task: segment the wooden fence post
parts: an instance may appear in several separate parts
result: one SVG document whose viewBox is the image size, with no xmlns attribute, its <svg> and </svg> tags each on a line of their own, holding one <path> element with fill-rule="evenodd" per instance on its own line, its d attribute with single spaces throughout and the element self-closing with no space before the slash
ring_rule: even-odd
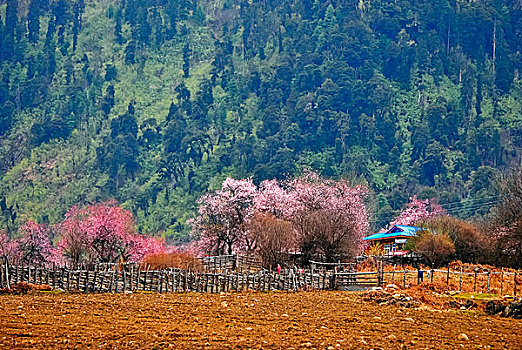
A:
<svg viewBox="0 0 522 350">
<path fill-rule="evenodd" d="M 7 258 L 5 261 L 5 276 L 8 290 L 9 288 L 10 290 L 10 284 L 9 267 L 9 263 Z"/>
<path fill-rule="evenodd" d="M 159 283 L 158 288 L 158 292 L 161 293 L 163 292 L 163 286 L 164 274 L 164 270 L 160 270 Z"/>
<path fill-rule="evenodd" d="M 54 290 L 56 287 L 56 273 L 55 264 L 53 263 L 52 280 L 52 286 Z"/>
<path fill-rule="evenodd" d="M 450 267 L 448 264 L 447 273 L 447 278 L 446 282 L 447 286 L 449 286 L 450 272 Z"/>
<path fill-rule="evenodd" d="M 462 286 L 463 272 L 463 268 L 461 265 L 460 270 L 460 276 L 459 289 L 460 293 L 462 290 Z"/>
<path fill-rule="evenodd" d="M 122 274 L 123 288 L 123 292 L 126 292 L 127 288 L 127 279 L 126 268 L 126 264 L 122 264 Z"/>
<path fill-rule="evenodd" d="M 63 267 L 61 268 L 60 269 L 61 273 L 60 284 L 60 288 L 63 290 L 65 290 L 66 286 L 65 285 L 65 268 Z"/>
<path fill-rule="evenodd" d="M 116 271 L 117 269 L 115 265 L 113 268 L 113 270 L 111 276 L 111 281 L 110 290 L 111 294 L 113 292 L 117 292 L 117 277 L 118 275 Z"/>
<path fill-rule="evenodd" d="M 71 276 L 70 278 L 71 274 L 71 270 L 69 269 L 67 269 L 67 283 L 66 287 L 67 291 L 70 291 L 70 284 Z"/>
<path fill-rule="evenodd" d="M 487 286 L 487 292 L 489 295 L 490 291 L 490 270 L 488 270 L 487 273 L 487 279 L 488 277 Z"/>
<path fill-rule="evenodd" d="M 514 295 L 516 298 L 517 292 L 517 270 L 515 270 L 514 277 Z"/>
<path fill-rule="evenodd" d="M 92 287 L 92 292 L 95 293 L 97 292 L 97 287 L 96 283 L 98 276 L 99 271 L 98 270 L 98 266 L 95 266 L 93 278 Z M 100 290 L 99 290 L 101 293 L 101 286 L 100 284 Z"/>
<path fill-rule="evenodd" d="M 101 272 L 100 270 L 100 279 L 99 286 L 100 284 L 99 292 L 102 293 L 104 292 L 105 273 L 106 272 L 102 270 Z"/>
<path fill-rule="evenodd" d="M 129 278 L 129 290 L 132 291 L 133 291 L 133 284 L 134 268 L 135 264 L 131 264 L 133 265 L 130 265 Z"/>
<path fill-rule="evenodd" d="M 406 271 L 406 266 L 404 266 L 404 270 L 403 281 L 403 286 L 405 289 L 406 285 L 406 273 L 407 269 Z"/>
<path fill-rule="evenodd" d="M 85 276 L 84 287 L 84 293 L 87 293 L 88 289 L 88 285 L 89 273 L 88 267 L 87 267 Z"/>
<path fill-rule="evenodd" d="M 474 275 L 474 292 L 476 292 L 477 282 L 477 276 L 478 270 L 476 267 L 474 271 L 475 272 Z"/>
<path fill-rule="evenodd" d="M 501 269 L 501 283 L 500 292 L 500 296 L 502 296 L 503 292 L 503 266 Z"/>
<path fill-rule="evenodd" d="M 147 268 L 145 274 L 143 284 L 143 291 L 146 291 L 146 287 L 148 275 L 149 273 L 150 266 L 151 265 L 147 264 Z"/>
<path fill-rule="evenodd" d="M 135 275 L 134 280 L 135 280 L 133 284 L 134 288 L 133 290 L 139 291 L 140 272 L 141 267 L 141 263 L 137 263 L 134 267 L 134 271 L 133 274 Z"/>
</svg>

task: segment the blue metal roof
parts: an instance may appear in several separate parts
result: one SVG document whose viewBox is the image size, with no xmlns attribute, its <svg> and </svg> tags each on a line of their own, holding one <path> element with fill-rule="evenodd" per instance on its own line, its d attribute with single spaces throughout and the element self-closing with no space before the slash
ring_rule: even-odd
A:
<svg viewBox="0 0 522 350">
<path fill-rule="evenodd" d="M 415 236 L 417 231 L 421 230 L 421 228 L 412 226 L 399 225 L 395 225 L 385 232 L 376 233 L 365 238 L 362 240 L 370 240 L 383 239 L 400 236 L 412 237 Z"/>
</svg>

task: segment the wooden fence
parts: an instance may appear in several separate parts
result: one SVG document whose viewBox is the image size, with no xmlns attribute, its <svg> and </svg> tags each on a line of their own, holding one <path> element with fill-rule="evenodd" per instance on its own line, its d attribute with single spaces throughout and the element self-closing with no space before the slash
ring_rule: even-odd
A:
<svg viewBox="0 0 522 350">
<path fill-rule="evenodd" d="M 375 286 L 379 286 L 380 282 L 379 278 L 380 276 L 378 271 L 372 271 L 370 272 L 338 272 L 334 273 L 333 289 L 343 289 L 347 290 L 354 289 L 351 287 L 360 287 L 355 289 L 357 289 L 370 287 Z"/>
<path fill-rule="evenodd" d="M 508 272 L 503 270 L 499 271 L 484 270 L 474 269 L 474 272 L 465 271 L 461 268 L 458 272 L 450 269 L 451 268 L 440 269 L 408 270 L 399 268 L 390 270 L 380 270 L 379 284 L 384 284 L 391 283 L 401 285 L 405 287 L 413 285 L 417 285 L 423 282 L 438 282 L 447 286 L 449 290 L 453 290 L 461 292 L 486 293 L 491 293 L 503 295 L 509 294 L 515 296 L 522 291 L 522 275 L 520 271 Z"/>
<path fill-rule="evenodd" d="M 12 266 L 5 264 L 0 271 L 0 287 L 4 288 L 9 287 L 19 282 L 26 282 L 36 284 L 46 284 L 58 290 L 73 292 L 96 293 L 111 293 L 141 291 L 168 292 L 206 292 L 210 293 L 229 292 L 252 290 L 259 291 L 271 291 L 278 290 L 289 291 L 323 289 L 332 289 L 332 274 L 314 273 L 310 270 L 297 271 L 292 269 L 284 270 L 279 274 L 265 270 L 254 272 L 226 272 L 222 273 L 194 272 L 187 270 L 174 269 L 152 270 L 141 264 L 97 265 L 92 268 L 80 269 L 72 269 L 64 267 L 47 268 L 32 266 Z"/>
<path fill-rule="evenodd" d="M 168 292 L 204 292 L 213 293 L 243 291 L 247 290 L 264 291 L 330 290 L 328 289 L 355 290 L 392 283 L 406 287 L 428 281 L 447 285 L 448 290 L 515 295 L 521 292 L 522 277 L 520 272 L 492 271 L 453 271 L 449 269 L 418 270 L 396 269 L 390 270 L 379 265 L 376 271 L 362 271 L 313 269 L 309 270 L 295 269 L 284 269 L 279 273 L 265 270 L 251 271 L 238 269 L 229 271 L 225 269 L 223 272 L 211 271 L 197 272 L 172 268 L 159 270 L 151 270 L 149 265 L 132 263 L 120 264 L 100 264 L 92 266 L 84 265 L 76 268 L 64 267 L 48 267 L 13 265 L 2 262 L 0 269 L 0 288 L 8 288 L 19 282 L 27 282 L 35 284 L 47 284 L 55 289 L 73 292 L 98 293 L 111 293 L 141 291 Z"/>
</svg>

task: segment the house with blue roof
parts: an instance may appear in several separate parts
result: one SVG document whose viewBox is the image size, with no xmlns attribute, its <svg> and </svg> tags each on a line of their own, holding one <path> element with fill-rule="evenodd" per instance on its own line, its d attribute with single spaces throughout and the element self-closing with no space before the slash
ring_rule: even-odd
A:
<svg viewBox="0 0 522 350">
<path fill-rule="evenodd" d="M 417 231 L 422 230 L 422 228 L 413 226 L 397 225 L 393 225 L 388 231 L 376 233 L 364 238 L 363 240 L 368 243 L 373 244 L 378 243 L 383 245 L 384 249 L 384 254 L 387 256 L 403 256 L 409 253 L 404 250 L 404 246 L 410 238 L 416 236 Z"/>
</svg>

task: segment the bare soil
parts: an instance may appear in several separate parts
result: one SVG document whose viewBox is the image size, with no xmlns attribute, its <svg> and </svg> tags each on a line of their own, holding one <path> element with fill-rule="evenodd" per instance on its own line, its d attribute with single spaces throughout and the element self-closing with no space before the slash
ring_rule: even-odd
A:
<svg viewBox="0 0 522 350">
<path fill-rule="evenodd" d="M 363 301 L 361 292 L 323 292 L 276 293 L 239 293 L 223 295 L 201 294 L 92 294 L 38 293 L 26 295 L 0 295 L 0 349 L 91 349 L 165 349 L 289 349 L 293 348 L 342 349 L 522 349 L 522 320 L 509 319 L 486 315 L 478 311 L 444 311 L 425 308 L 414 309 Z"/>
</svg>

